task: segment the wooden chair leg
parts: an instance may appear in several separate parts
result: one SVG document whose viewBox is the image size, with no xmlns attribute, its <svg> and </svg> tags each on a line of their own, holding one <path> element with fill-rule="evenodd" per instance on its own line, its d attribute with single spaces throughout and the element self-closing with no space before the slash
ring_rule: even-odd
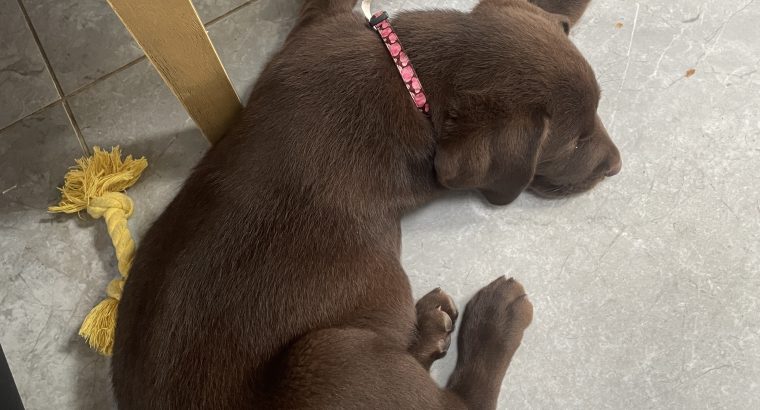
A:
<svg viewBox="0 0 760 410">
<path fill-rule="evenodd" d="M 185 108 L 205 136 L 212 144 L 218 141 L 237 118 L 242 108 L 241 104 L 201 21 L 190 0 L 108 0 L 108 2 L 158 71 L 166 83 Z"/>
</svg>

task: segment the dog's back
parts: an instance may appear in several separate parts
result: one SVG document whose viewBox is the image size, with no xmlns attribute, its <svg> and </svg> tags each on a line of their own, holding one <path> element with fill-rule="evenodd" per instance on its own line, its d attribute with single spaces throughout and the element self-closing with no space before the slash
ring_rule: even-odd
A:
<svg viewBox="0 0 760 410">
<path fill-rule="evenodd" d="M 357 310 L 357 303 L 367 304 L 374 287 L 395 280 L 409 288 L 398 262 L 398 214 L 377 213 L 377 201 L 396 201 L 432 189 L 407 179 L 411 172 L 388 165 L 413 161 L 393 156 L 406 155 L 378 118 L 395 118 L 404 124 L 403 133 L 414 135 L 426 119 L 403 114 L 405 106 L 397 107 L 392 101 L 406 102 L 403 88 L 389 96 L 383 84 L 398 81 L 386 53 L 377 46 L 376 35 L 358 23 L 351 28 L 342 25 L 292 38 L 261 74 L 240 124 L 206 155 L 172 203 L 143 238 L 121 301 L 113 361 L 114 391 L 122 408 L 239 408 L 264 401 L 269 380 L 276 380 L 264 366 L 287 344 L 310 329 L 332 326 Z M 331 41 L 332 49 L 314 49 L 315 35 Z M 394 182 L 379 186 L 372 182 L 380 171 Z M 399 211 L 411 204 L 390 204 Z"/>
</svg>

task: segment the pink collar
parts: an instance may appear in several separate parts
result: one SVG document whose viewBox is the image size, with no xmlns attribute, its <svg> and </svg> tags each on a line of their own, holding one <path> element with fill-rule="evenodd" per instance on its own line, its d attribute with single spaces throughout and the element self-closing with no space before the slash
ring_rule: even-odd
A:
<svg viewBox="0 0 760 410">
<path fill-rule="evenodd" d="M 364 0 L 362 4 L 362 8 L 370 26 L 379 34 L 387 48 L 416 107 L 422 112 L 429 115 L 430 107 L 425 93 L 417 74 L 396 33 L 389 21 L 387 13 L 383 11 L 370 14 L 370 7 L 371 0 Z"/>
</svg>

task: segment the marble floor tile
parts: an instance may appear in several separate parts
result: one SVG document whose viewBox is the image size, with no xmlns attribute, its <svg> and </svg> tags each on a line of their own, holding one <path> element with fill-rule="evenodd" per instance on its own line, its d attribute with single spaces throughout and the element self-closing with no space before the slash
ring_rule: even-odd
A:
<svg viewBox="0 0 760 410">
<path fill-rule="evenodd" d="M 105 1 L 45 0 L 22 0 L 25 6 L 55 75 L 66 95 L 141 56 L 142 52 Z"/>
<path fill-rule="evenodd" d="M 0 339 L 26 409 L 106 409 L 110 400 L 107 361 L 93 354 L 77 335 L 78 325 L 95 300 L 101 296 L 110 275 L 116 271 L 105 228 L 86 219 L 54 216 L 46 212 L 47 206 L 56 202 L 58 198 L 56 187 L 62 183 L 64 173 L 83 152 L 60 105 L 56 104 L 13 125 L 0 133 L 0 260 Z"/>
<path fill-rule="evenodd" d="M 206 23 L 219 17 L 246 3 L 251 3 L 253 0 L 192 0 L 193 4 L 197 11 L 202 21 Z"/>
<path fill-rule="evenodd" d="M 55 101 L 59 97 L 51 77 L 17 0 L 0 0 L 0 130 L 14 122 Z"/>
<path fill-rule="evenodd" d="M 109 73 L 141 56 L 142 52 L 109 6 L 106 1 L 44 0 L 22 0 L 26 7 L 46 53 L 63 90 L 67 94 Z M 193 0 L 202 21 L 207 22 L 224 14 L 247 1 L 245 0 Z"/>
<path fill-rule="evenodd" d="M 255 80 L 273 53 L 279 49 L 288 34 L 295 24 L 301 0 L 281 0 L 279 1 L 258 1 L 242 9 L 236 13 L 218 22 L 209 29 L 209 35 L 229 76 L 238 95 L 242 101 L 246 101 Z"/>
</svg>

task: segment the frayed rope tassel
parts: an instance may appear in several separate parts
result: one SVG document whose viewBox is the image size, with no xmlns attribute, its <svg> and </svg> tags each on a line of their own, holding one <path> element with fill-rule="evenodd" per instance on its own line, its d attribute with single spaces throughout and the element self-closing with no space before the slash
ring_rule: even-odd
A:
<svg viewBox="0 0 760 410">
<path fill-rule="evenodd" d="M 135 254 L 135 245 L 128 228 L 127 220 L 133 213 L 133 202 L 123 191 L 135 184 L 148 165 L 146 158 L 133 159 L 131 155 L 122 160 L 120 148 L 115 146 L 109 153 L 94 146 L 94 155 L 76 160 L 77 164 L 66 173 L 64 187 L 60 188 L 61 200 L 58 206 L 50 206 L 49 211 L 55 213 L 78 213 L 83 210 L 87 210 L 88 214 L 95 219 L 104 218 L 115 250 L 120 278 L 112 280 L 107 287 L 107 298 L 94 307 L 86 317 L 79 331 L 79 335 L 83 337 L 93 349 L 103 355 L 110 356 L 113 348 L 118 304 Z"/>
</svg>

